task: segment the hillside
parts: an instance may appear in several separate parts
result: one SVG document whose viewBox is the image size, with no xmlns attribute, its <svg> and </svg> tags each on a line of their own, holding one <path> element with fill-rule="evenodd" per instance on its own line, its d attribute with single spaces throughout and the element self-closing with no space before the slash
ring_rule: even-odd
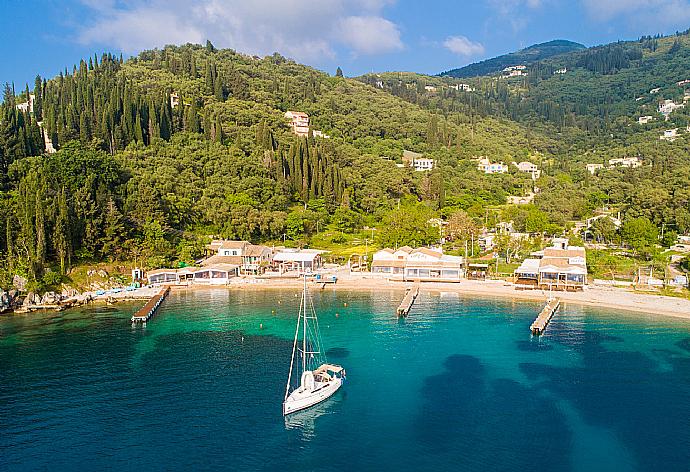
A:
<svg viewBox="0 0 690 472">
<path fill-rule="evenodd" d="M 530 65 L 536 62 L 556 56 L 585 49 L 584 45 L 570 41 L 564 40 L 554 40 L 549 42 L 533 45 L 521 50 L 465 66 L 461 68 L 454 69 L 441 73 L 440 76 L 445 76 L 459 78 L 466 78 L 484 76 L 490 75 L 501 71 L 507 67 L 518 65 Z"/>
<path fill-rule="evenodd" d="M 438 230 L 426 222 L 465 213 L 477 225 L 511 220 L 518 231 L 559 234 L 606 203 L 632 218 L 648 218 L 651 225 L 690 232 L 690 202 L 687 191 L 690 151 L 684 130 L 674 142 L 659 141 L 660 127 L 682 124 L 686 111 L 678 110 L 662 121 L 640 127 L 626 107 L 639 88 L 657 85 L 661 95 L 671 94 L 687 62 L 688 36 L 613 45 L 559 56 L 532 64 L 527 77 L 458 79 L 406 73 L 371 74 L 356 80 L 328 75 L 275 54 L 261 59 L 208 45 L 169 46 L 161 50 L 146 51 L 127 61 L 107 54 L 85 60 L 51 80 L 37 79 L 33 89 L 17 93 L 7 85 L 0 115 L 0 286 L 7 285 L 13 274 L 24 274 L 35 288 L 53 286 L 68 276 L 74 264 L 136 260 L 149 268 L 195 261 L 211 236 L 291 245 L 329 247 L 340 257 L 358 251 L 376 228 L 376 242 L 422 245 L 438 241 Z M 633 155 L 644 164 L 638 169 L 610 168 L 590 176 L 584 165 Z M 417 151 L 434 160 L 434 170 L 422 173 L 401 165 L 403 150 Z M 287 110 L 306 112 L 311 119 L 309 135 L 296 137 L 284 115 Z M 506 164 L 506 173 L 488 174 L 478 169 L 478 158 Z M 537 182 L 511 163 L 529 161 L 542 171 Z M 507 205 L 509 196 L 528 196 L 536 187 L 541 190 L 529 205 Z M 636 113 L 654 105 L 655 98 L 632 101 Z M 58 152 L 45 152 L 43 132 Z M 32 111 L 26 107 L 28 94 L 34 94 Z M 604 99 L 613 81 L 619 89 Z M 556 75 L 554 70 L 565 67 L 569 72 Z"/>
<path fill-rule="evenodd" d="M 333 228 L 333 243 L 361 227 L 376 225 L 402 201 L 414 211 L 433 212 L 460 201 L 467 207 L 504 203 L 506 195 L 523 189 L 525 178 L 485 179 L 468 159 L 478 155 L 495 155 L 510 159 L 551 148 L 553 142 L 509 121 L 487 117 L 477 121 L 459 113 L 443 116 L 355 80 L 336 78 L 276 55 L 259 59 L 229 50 L 217 50 L 209 43 L 206 47 L 189 45 L 145 52 L 125 62 L 111 55 L 89 58 L 54 79 L 35 82 L 33 113 L 18 110 L 31 91 L 15 94 L 9 86 L 5 91 L 0 138 L 0 228 L 0 254 L 8 261 L 0 277 L 19 271 L 39 285 L 48 284 L 78 262 L 138 258 L 151 267 L 193 260 L 201 254 L 208 235 L 255 241 L 291 240 L 293 244 L 306 244 L 325 226 Z M 437 170 L 425 174 L 398 167 L 404 148 L 422 152 L 437 160 Z M 288 109 L 309 113 L 312 130 L 327 134 L 329 138 L 294 136 L 284 115 Z M 58 152 L 44 155 L 42 130 Z"/>
</svg>

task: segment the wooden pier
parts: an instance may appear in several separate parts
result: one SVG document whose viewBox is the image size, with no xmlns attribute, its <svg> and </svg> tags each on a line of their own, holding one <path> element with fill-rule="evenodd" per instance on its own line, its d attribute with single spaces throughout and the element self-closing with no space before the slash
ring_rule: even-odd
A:
<svg viewBox="0 0 690 472">
<path fill-rule="evenodd" d="M 532 324 L 530 328 L 533 335 L 541 335 L 545 330 L 554 315 L 557 311 L 560 306 L 560 299 L 555 297 L 548 300 L 545 306 Z"/>
<path fill-rule="evenodd" d="M 154 316 L 158 308 L 170 292 L 170 287 L 162 288 L 159 293 L 151 298 L 143 307 L 132 316 L 131 321 L 133 323 L 142 323 L 144 324 Z"/>
<path fill-rule="evenodd" d="M 419 293 L 419 284 L 416 284 L 415 286 L 407 290 L 405 296 L 397 309 L 397 317 L 406 317 L 415 301 Z"/>
</svg>

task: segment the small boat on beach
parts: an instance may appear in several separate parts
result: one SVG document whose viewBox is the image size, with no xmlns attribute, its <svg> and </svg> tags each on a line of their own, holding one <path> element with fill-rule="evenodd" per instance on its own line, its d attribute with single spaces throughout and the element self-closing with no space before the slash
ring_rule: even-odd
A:
<svg viewBox="0 0 690 472">
<path fill-rule="evenodd" d="M 342 385 L 345 378 L 345 369 L 341 366 L 327 363 L 324 352 L 322 348 L 316 312 L 309 294 L 305 277 L 303 291 L 293 345 L 292 354 L 283 407 L 283 414 L 288 415 L 295 412 L 306 409 L 327 399 L 337 392 Z M 292 383 L 299 379 L 298 386 Z M 299 342 L 300 331 L 302 338 Z"/>
</svg>

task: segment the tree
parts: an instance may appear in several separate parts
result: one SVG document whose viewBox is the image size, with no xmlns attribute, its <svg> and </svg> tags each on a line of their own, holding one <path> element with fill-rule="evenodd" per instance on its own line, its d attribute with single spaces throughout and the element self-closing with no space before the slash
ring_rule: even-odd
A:
<svg viewBox="0 0 690 472">
<path fill-rule="evenodd" d="M 463 210 L 458 210 L 451 215 L 448 219 L 448 224 L 446 228 L 446 234 L 447 238 L 453 241 L 457 241 L 463 244 L 468 241 L 478 236 L 479 230 L 473 219 Z"/>
<path fill-rule="evenodd" d="M 430 224 L 430 220 L 435 217 L 434 213 L 424 205 L 416 203 L 407 203 L 399 208 L 393 210 L 384 216 L 378 233 L 380 245 L 395 248 L 407 245 L 417 247 L 439 243 L 440 236 L 438 227 Z"/>
<path fill-rule="evenodd" d="M 55 252 L 59 259 L 61 274 L 66 274 L 68 268 L 71 263 L 72 243 L 69 211 L 65 188 L 63 187 L 58 195 L 56 217 L 53 238 L 53 244 Z"/>
<path fill-rule="evenodd" d="M 621 228 L 621 236 L 623 241 L 633 250 L 634 254 L 639 254 L 647 256 L 651 253 L 657 242 L 658 234 L 658 228 L 646 217 L 626 219 Z"/>
<path fill-rule="evenodd" d="M 593 220 L 590 230 L 594 238 L 605 243 L 609 243 L 613 240 L 617 233 L 617 229 L 612 219 L 606 216 Z"/>
</svg>

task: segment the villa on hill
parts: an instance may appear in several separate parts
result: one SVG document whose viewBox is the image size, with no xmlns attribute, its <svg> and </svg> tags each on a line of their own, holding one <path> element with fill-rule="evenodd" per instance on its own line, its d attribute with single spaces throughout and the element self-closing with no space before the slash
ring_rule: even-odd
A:
<svg viewBox="0 0 690 472">
<path fill-rule="evenodd" d="M 304 137 L 308 136 L 310 123 L 309 115 L 303 112 L 291 111 L 287 111 L 284 116 L 291 121 L 289 124 L 291 128 L 293 133 L 300 137 Z"/>
</svg>

